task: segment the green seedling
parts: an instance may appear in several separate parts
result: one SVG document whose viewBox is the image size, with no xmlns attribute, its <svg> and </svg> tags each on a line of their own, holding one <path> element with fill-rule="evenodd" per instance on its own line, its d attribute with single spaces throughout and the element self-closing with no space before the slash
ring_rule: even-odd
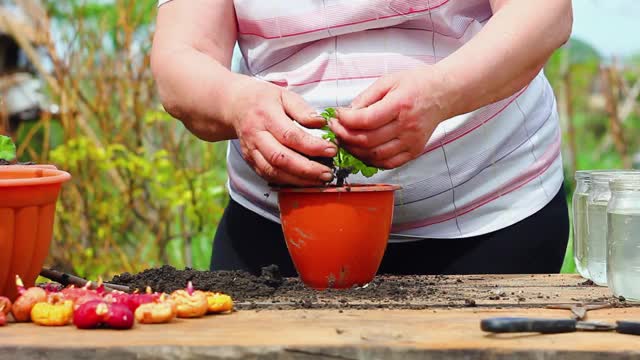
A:
<svg viewBox="0 0 640 360">
<path fill-rule="evenodd" d="M 4 160 L 7 162 L 13 161 L 16 157 L 16 147 L 11 138 L 7 136 L 0 135 L 0 160 Z"/>
<path fill-rule="evenodd" d="M 337 186 L 343 186 L 347 177 L 352 174 L 356 174 L 360 173 L 365 177 L 369 178 L 376 174 L 380 169 L 366 164 L 351 154 L 346 150 L 340 146 L 336 138 L 336 134 L 330 129 L 328 125 L 326 125 L 321 129 L 327 132 L 322 137 L 332 142 L 338 147 L 338 152 L 333 158 L 333 169 Z M 336 113 L 334 108 L 327 108 L 320 114 L 327 122 L 331 119 L 336 117 Z"/>
</svg>

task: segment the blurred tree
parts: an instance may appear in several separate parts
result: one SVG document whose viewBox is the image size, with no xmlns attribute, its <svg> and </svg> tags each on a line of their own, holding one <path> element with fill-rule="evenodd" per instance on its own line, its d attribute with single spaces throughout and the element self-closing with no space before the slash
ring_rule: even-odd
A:
<svg viewBox="0 0 640 360">
<path fill-rule="evenodd" d="M 49 260 L 50 265 L 88 277 L 105 276 L 124 271 L 140 271 L 147 267 L 168 264 L 208 269 L 213 235 L 227 200 L 224 143 L 211 144 L 195 138 L 177 121 L 164 112 L 158 101 L 150 68 L 149 50 L 153 31 L 152 20 L 155 15 L 156 1 L 45 1 L 47 12 L 40 17 L 41 32 L 46 32 L 48 41 L 42 49 L 48 65 L 39 67 L 40 76 L 46 77 L 50 96 L 61 106 L 57 131 L 48 117 L 31 127 L 22 126 L 19 130 L 18 151 L 22 159 L 52 163 L 70 172 L 74 179 L 63 187 L 57 212 L 55 236 Z M 25 4 L 32 0 L 19 0 Z"/>
</svg>

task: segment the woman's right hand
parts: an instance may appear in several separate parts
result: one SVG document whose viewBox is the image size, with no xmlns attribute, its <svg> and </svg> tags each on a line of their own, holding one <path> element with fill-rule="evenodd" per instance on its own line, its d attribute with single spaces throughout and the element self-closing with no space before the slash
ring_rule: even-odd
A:
<svg viewBox="0 0 640 360">
<path fill-rule="evenodd" d="M 232 0 L 202 0 L 198 1 L 171 1 L 161 6 L 158 12 L 157 27 L 154 37 L 151 64 L 161 100 L 166 111 L 184 123 L 187 129 L 199 138 L 206 141 L 220 141 L 239 138 L 244 158 L 260 176 L 272 184 L 307 186 L 321 185 L 333 179 L 331 169 L 306 157 L 333 157 L 336 153 L 336 148 L 331 142 L 311 135 L 300 128 L 296 122 L 308 127 L 318 127 L 324 124 L 324 118 L 311 114 L 315 111 L 298 95 L 283 88 L 242 75 L 232 73 L 229 69 L 237 32 L 237 23 Z"/>
<path fill-rule="evenodd" d="M 321 185 L 332 180 L 333 176 L 331 169 L 306 157 L 332 157 L 336 155 L 337 150 L 335 145 L 329 141 L 312 135 L 302 129 L 295 121 L 308 128 L 318 128 L 325 124 L 325 120 L 308 105 L 301 96 L 278 86 L 238 75 L 231 89 L 231 101 L 228 114 L 230 122 L 233 126 L 240 143 L 243 157 L 261 177 L 273 184 L 285 185 L 314 186 Z"/>
</svg>

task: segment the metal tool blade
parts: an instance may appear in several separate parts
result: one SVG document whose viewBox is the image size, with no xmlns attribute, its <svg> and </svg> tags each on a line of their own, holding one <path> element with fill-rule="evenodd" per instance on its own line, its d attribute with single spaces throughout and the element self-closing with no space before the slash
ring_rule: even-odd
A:
<svg viewBox="0 0 640 360">
<path fill-rule="evenodd" d="M 576 330 L 587 331 L 611 331 L 616 329 L 617 327 L 616 325 L 603 322 L 595 321 L 579 321 L 576 325 Z"/>
</svg>

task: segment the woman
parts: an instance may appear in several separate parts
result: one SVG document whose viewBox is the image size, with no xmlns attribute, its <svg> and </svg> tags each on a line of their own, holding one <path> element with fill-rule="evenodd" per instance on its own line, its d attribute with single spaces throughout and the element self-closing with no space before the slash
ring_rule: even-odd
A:
<svg viewBox="0 0 640 360">
<path fill-rule="evenodd" d="M 330 169 L 303 156 L 333 156 L 337 149 L 298 125 L 311 129 L 324 125 L 317 113 L 326 107 L 338 107 L 337 116 L 329 124 L 348 150 L 369 163 L 386 170 L 369 179 L 355 177 L 352 182 L 393 182 L 404 188 L 397 192 L 393 230 L 380 272 L 397 274 L 458 273 L 552 273 L 560 270 L 568 239 L 568 217 L 564 194 L 559 124 L 554 95 L 541 69 L 551 54 L 568 40 L 572 26 L 571 1 L 465 0 L 270 0 L 161 0 L 151 62 L 164 107 L 194 134 L 205 141 L 229 141 L 228 158 L 230 202 L 221 221 L 214 242 L 211 269 L 240 269 L 257 272 L 265 265 L 278 264 L 286 275 L 295 275 L 278 222 L 277 195 L 271 196 L 267 183 L 313 186 L 332 180 Z M 229 71 L 235 41 L 243 54 L 240 72 Z"/>
</svg>

